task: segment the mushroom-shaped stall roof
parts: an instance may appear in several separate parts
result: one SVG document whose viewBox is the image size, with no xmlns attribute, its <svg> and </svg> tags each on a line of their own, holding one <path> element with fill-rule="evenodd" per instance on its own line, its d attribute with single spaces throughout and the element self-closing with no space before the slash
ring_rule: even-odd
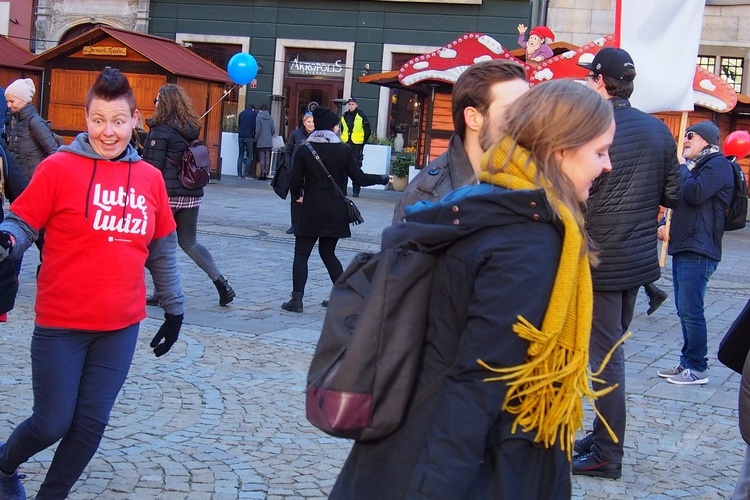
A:
<svg viewBox="0 0 750 500">
<path fill-rule="evenodd" d="M 226 71 L 220 68 L 186 48 L 168 39 L 152 35 L 99 25 L 95 28 L 28 60 L 26 64 L 42 66 L 48 61 L 60 55 L 75 51 L 84 44 L 92 44 L 110 36 L 172 74 L 185 77 L 216 82 L 227 83 L 231 81 Z"/>
<path fill-rule="evenodd" d="M 580 47 L 563 42 L 550 43 L 554 55 L 546 60 L 539 63 L 528 62 L 524 60 L 525 49 L 506 50 L 498 41 L 487 35 L 480 33 L 467 33 L 443 47 L 429 53 L 417 56 L 406 62 L 399 70 L 360 77 L 360 83 L 370 83 L 393 88 L 400 88 L 414 92 L 426 93 L 430 87 L 449 88 L 468 67 L 478 62 L 495 59 L 502 59 L 515 61 L 524 66 L 530 86 L 552 79 L 570 78 L 583 80 L 588 71 L 577 64 L 591 61 L 597 52 L 604 46 L 616 46 L 616 41 L 613 35 L 604 36 Z M 695 104 L 722 113 L 729 112 L 737 103 L 737 94 L 728 82 L 696 65 L 693 87 Z"/>
</svg>

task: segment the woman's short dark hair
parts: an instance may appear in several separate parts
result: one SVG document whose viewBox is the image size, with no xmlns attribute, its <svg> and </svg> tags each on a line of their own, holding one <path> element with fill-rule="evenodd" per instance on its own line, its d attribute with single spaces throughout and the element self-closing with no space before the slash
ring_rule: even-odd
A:
<svg viewBox="0 0 750 500">
<path fill-rule="evenodd" d="M 94 98 L 98 98 L 108 102 L 123 98 L 127 101 L 132 116 L 135 112 L 136 108 L 136 99 L 135 94 L 126 76 L 117 69 L 110 67 L 105 67 L 99 74 L 94 83 L 88 91 L 85 100 L 85 108 L 88 112 L 91 103 Z"/>
</svg>

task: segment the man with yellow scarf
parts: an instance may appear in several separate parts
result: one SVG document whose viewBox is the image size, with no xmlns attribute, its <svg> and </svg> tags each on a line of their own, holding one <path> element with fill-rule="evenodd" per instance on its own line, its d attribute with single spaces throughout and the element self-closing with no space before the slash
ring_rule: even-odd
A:
<svg viewBox="0 0 750 500">
<path fill-rule="evenodd" d="M 563 80 L 538 84 L 508 109 L 499 140 L 484 156 L 478 184 L 456 189 L 437 203 L 421 202 L 406 209 L 405 221 L 388 227 L 383 234 L 384 247 L 437 242 L 448 247 L 438 260 L 430 298 L 430 313 L 416 393 L 430 385 L 432 394 L 412 403 L 399 429 L 380 440 L 355 443 L 329 498 L 338 499 L 570 498 L 571 494 L 570 464 L 575 433 L 583 419 L 583 397 L 596 398 L 589 385 L 588 352 L 593 303 L 588 246 L 581 207 L 596 177 L 611 169 L 608 152 L 615 130 L 611 106 L 600 96 L 577 83 Z"/>
</svg>

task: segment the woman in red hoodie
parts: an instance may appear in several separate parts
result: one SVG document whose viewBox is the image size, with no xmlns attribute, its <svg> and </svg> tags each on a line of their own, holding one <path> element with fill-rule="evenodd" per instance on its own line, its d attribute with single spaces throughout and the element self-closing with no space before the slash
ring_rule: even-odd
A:
<svg viewBox="0 0 750 500">
<path fill-rule="evenodd" d="M 125 76 L 113 67 L 104 69 L 86 96 L 85 113 L 88 132 L 79 134 L 73 143 L 42 161 L 27 189 L 13 202 L 6 220 L 0 224 L 0 259 L 20 257 L 44 228 L 46 232 L 42 267 L 37 280 L 36 315 L 31 345 L 31 364 L 34 401 L 32 416 L 17 426 L 6 442 L 0 444 L 0 497 L 5 498 L 26 498 L 17 468 L 39 452 L 60 441 L 36 498 L 65 498 L 97 450 L 117 396 L 126 379 L 136 345 L 140 321 L 145 318 L 145 266 L 150 269 L 165 312 L 165 321 L 150 344 L 157 356 L 165 354 L 177 340 L 182 323 L 184 302 L 177 270 L 175 224 L 160 171 L 141 160 L 129 142 L 138 117 L 134 93 Z"/>
</svg>

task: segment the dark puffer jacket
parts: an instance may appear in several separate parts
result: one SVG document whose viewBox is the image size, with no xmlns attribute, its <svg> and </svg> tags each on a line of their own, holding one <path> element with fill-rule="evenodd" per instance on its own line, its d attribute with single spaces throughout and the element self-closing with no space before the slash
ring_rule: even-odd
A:
<svg viewBox="0 0 750 500">
<path fill-rule="evenodd" d="M 160 170 L 163 175 L 169 197 L 183 196 L 196 197 L 201 197 L 205 194 L 203 188 L 195 189 L 189 189 L 184 187 L 179 179 L 183 153 L 187 148 L 189 143 L 199 138 L 199 131 L 191 127 L 186 130 L 179 130 L 177 125 L 158 124 L 150 127 L 143 153 L 143 159 Z"/>
<path fill-rule="evenodd" d="M 9 141 L 9 146 L 27 178 L 31 179 L 33 173 L 38 165 L 43 159 L 57 151 L 58 145 L 45 121 L 41 118 L 32 104 L 28 104 L 17 112 L 12 114 Z"/>
<path fill-rule="evenodd" d="M 662 121 L 630 106 L 629 100 L 622 98 L 612 98 L 616 128 L 613 144 L 609 151 L 613 169 L 599 177 L 592 188 L 587 205 L 586 229 L 599 251 L 600 263 L 592 272 L 594 290 L 604 292 L 629 290 L 656 281 L 660 276 L 657 251 L 657 219 L 660 205 L 673 208 L 681 198 L 681 177 L 676 152 L 676 144 L 669 130 Z"/>
<path fill-rule="evenodd" d="M 690 172 L 686 166 L 681 166 L 684 181 L 683 188 L 683 198 L 674 210 L 670 231 L 669 255 L 674 255 L 683 252 L 693 252 L 717 261 L 721 261 L 725 216 L 724 212 L 731 202 L 734 183 L 731 163 L 717 152 L 702 158 Z"/>
</svg>

